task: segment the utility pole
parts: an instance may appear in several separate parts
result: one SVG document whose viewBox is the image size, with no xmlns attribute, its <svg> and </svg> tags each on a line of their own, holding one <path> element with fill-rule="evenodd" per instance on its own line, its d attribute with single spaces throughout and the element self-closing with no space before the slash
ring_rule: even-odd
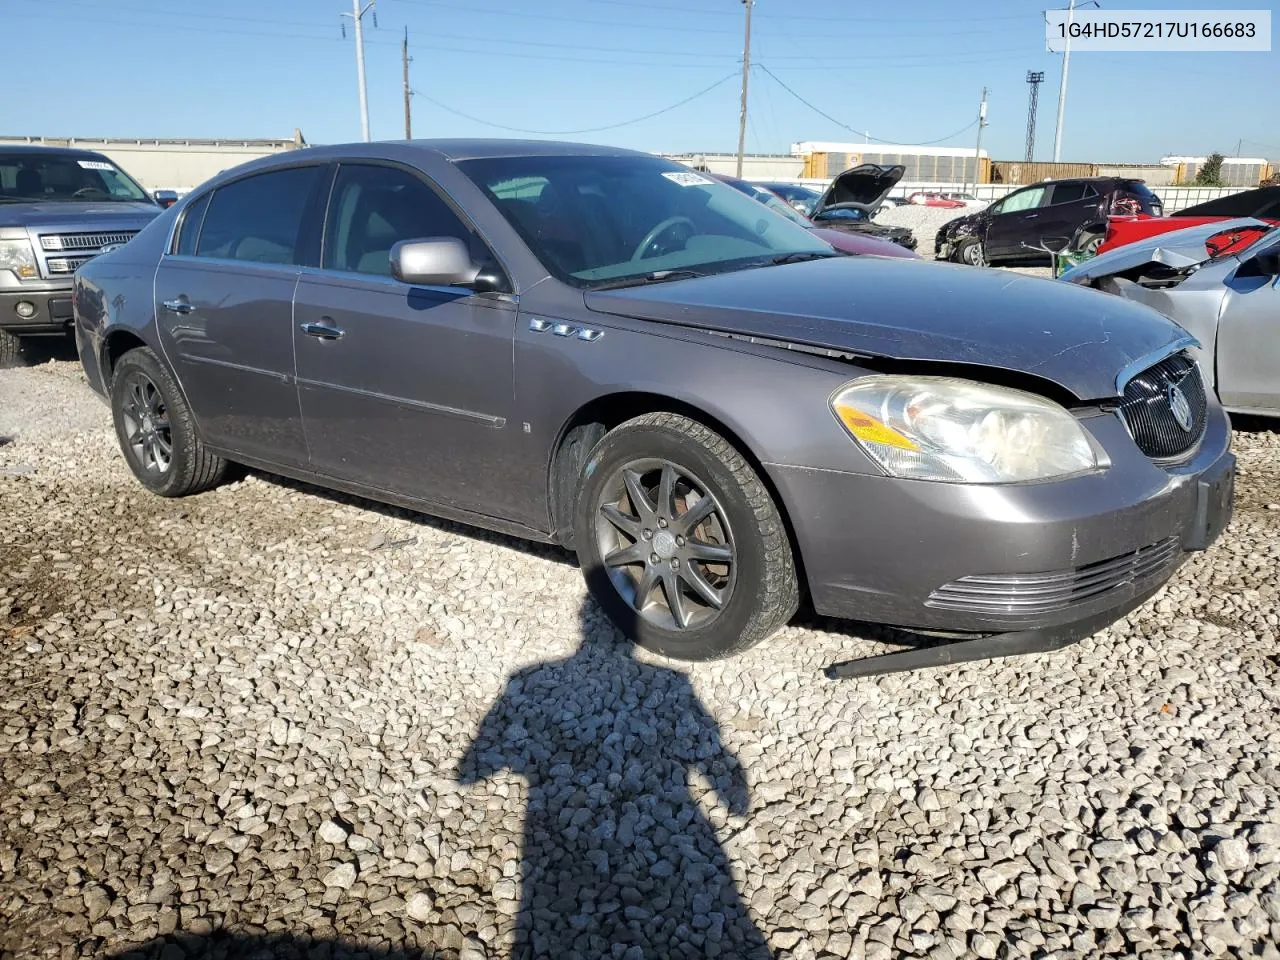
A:
<svg viewBox="0 0 1280 960">
<path fill-rule="evenodd" d="M 1025 152 L 1024 160 L 1028 163 L 1032 162 L 1034 157 L 1035 132 L 1038 108 L 1038 89 L 1045 76 L 1044 72 L 1027 71 L 1026 81 L 1029 85 L 1029 97 Z"/>
<path fill-rule="evenodd" d="M 354 27 L 357 67 L 358 90 L 360 102 L 362 136 L 364 141 L 369 142 L 370 136 L 364 57 L 363 28 L 363 17 L 374 8 L 376 0 L 371 0 L 362 7 L 360 0 L 353 0 L 353 13 L 341 15 L 352 18 Z M 376 12 L 374 16 L 376 26 Z"/>
<path fill-rule="evenodd" d="M 975 194 L 979 182 L 981 166 L 980 162 L 981 146 L 983 131 L 987 123 L 986 118 L 988 89 L 984 85 L 979 111 L 977 141 L 975 149 L 975 161 L 973 185 Z"/>
<path fill-rule="evenodd" d="M 755 0 L 741 0 L 745 7 L 745 34 L 743 58 L 743 68 L 741 88 L 741 101 L 736 173 L 737 177 L 741 179 L 743 172 L 743 159 L 745 144 L 748 102 L 748 84 L 750 65 L 751 27 L 751 13 Z"/>
<path fill-rule="evenodd" d="M 405 29 L 402 50 L 404 116 L 405 140 L 411 140 L 412 136 L 410 99 L 412 93 L 409 80 L 409 68 L 410 58 L 408 52 L 408 37 L 406 25 Z"/>
</svg>

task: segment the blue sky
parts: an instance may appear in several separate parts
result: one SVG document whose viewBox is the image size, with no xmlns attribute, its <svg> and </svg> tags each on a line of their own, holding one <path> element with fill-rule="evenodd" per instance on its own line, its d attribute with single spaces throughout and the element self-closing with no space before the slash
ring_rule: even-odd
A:
<svg viewBox="0 0 1280 960">
<path fill-rule="evenodd" d="M 656 117 L 608 130 L 561 136 L 652 150 L 736 150 L 743 15 L 741 0 L 377 0 L 377 29 L 367 17 L 366 54 L 373 139 L 403 136 L 400 52 L 402 30 L 409 29 L 415 136 L 518 136 L 484 122 L 557 133 L 622 123 L 697 97 Z M 0 0 L 8 73 L 26 80 L 0 111 L 0 135 L 238 138 L 286 137 L 298 126 L 313 144 L 360 139 L 353 40 L 339 31 L 348 0 L 39 0 Z M 1035 158 L 1051 159 L 1061 57 L 1044 51 L 1043 4 L 1022 0 L 879 2 L 852 0 L 757 0 L 753 20 L 753 60 L 763 66 L 752 74 L 747 151 L 783 153 L 797 140 L 861 140 L 845 126 L 888 141 L 915 143 L 947 137 L 973 123 L 982 86 L 992 89 L 984 145 L 997 158 L 1020 158 L 1024 148 L 1028 70 L 1043 70 Z M 1272 105 L 1280 76 L 1280 52 L 1263 53 L 1073 53 L 1063 144 L 1063 160 L 1152 161 L 1167 153 L 1235 152 L 1280 161 L 1280 122 Z M 1129 0 L 1106 0 L 1107 9 L 1230 8 L 1265 4 Z M 972 126 L 944 143 L 972 147 Z M 785 86 L 827 115 L 827 119 L 786 91 Z"/>
</svg>

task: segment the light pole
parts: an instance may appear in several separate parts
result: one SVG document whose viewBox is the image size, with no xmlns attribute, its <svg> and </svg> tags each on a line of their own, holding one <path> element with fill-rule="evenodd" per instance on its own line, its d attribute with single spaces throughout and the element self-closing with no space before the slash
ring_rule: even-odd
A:
<svg viewBox="0 0 1280 960">
<path fill-rule="evenodd" d="M 374 8 L 376 0 L 371 0 L 362 7 L 359 0 L 353 0 L 353 13 L 341 15 L 352 17 L 354 27 L 357 67 L 358 91 L 360 103 L 362 138 L 367 143 L 370 139 L 370 133 L 364 57 L 363 30 L 362 25 L 364 16 Z"/>
<path fill-rule="evenodd" d="M 1053 159 L 1055 163 L 1060 162 L 1061 143 L 1064 118 L 1067 86 L 1071 45 L 1071 29 L 1076 0 L 1070 0 L 1068 8 L 1067 31 L 1060 85 L 1054 143 Z M 1080 6 L 1090 5 L 1100 8 L 1096 0 L 1088 0 Z"/>
<path fill-rule="evenodd" d="M 736 174 L 738 178 L 742 178 L 747 116 L 748 94 L 748 84 L 750 65 L 751 25 L 751 13 L 755 0 L 741 0 L 745 8 L 745 33 L 741 90 L 741 99 Z"/>
</svg>

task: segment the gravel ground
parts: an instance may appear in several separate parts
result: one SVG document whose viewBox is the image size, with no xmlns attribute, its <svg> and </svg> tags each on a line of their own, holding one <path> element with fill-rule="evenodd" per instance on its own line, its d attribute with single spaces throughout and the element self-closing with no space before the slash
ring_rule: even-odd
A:
<svg viewBox="0 0 1280 960">
<path fill-rule="evenodd" d="M 731 662 L 686 666 L 627 651 L 585 596 L 578 572 L 564 554 L 256 474 L 183 502 L 155 499 L 133 481 L 116 449 L 106 410 L 64 360 L 0 374 L 0 561 L 0 957 L 345 956 L 336 940 L 405 957 L 729 958 L 1280 957 L 1280 701 L 1276 652 L 1280 498 L 1280 435 L 1255 426 L 1237 434 L 1242 470 L 1236 519 L 1220 545 L 1188 562 L 1158 597 L 1114 627 L 1061 653 L 843 683 L 823 680 L 822 665 L 883 648 L 869 630 L 806 620 Z"/>
</svg>

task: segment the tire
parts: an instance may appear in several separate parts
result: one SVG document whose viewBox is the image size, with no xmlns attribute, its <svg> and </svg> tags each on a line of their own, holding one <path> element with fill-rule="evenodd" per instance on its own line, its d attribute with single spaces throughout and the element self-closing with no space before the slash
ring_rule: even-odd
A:
<svg viewBox="0 0 1280 960">
<path fill-rule="evenodd" d="M 986 266 L 985 252 L 981 240 L 974 238 L 967 238 L 958 244 L 953 255 L 955 262 L 979 267 Z"/>
<path fill-rule="evenodd" d="M 5 330 L 0 330 L 0 369 L 19 366 L 22 361 L 22 343 L 19 337 Z"/>
<path fill-rule="evenodd" d="M 589 590 L 611 620 L 627 637 L 649 650 L 680 660 L 711 660 L 741 652 L 767 638 L 789 620 L 799 605 L 799 588 L 789 538 L 776 504 L 752 468 L 729 442 L 701 423 L 674 413 L 651 413 L 629 420 L 608 433 L 592 450 L 583 469 L 576 500 L 574 522 L 577 553 Z M 666 511 L 659 503 L 669 467 L 671 475 Z M 637 506 L 631 490 L 646 498 L 647 511 Z M 637 607 L 634 601 L 641 584 L 648 586 Z"/>
<path fill-rule="evenodd" d="M 1076 249 L 1082 253 L 1086 254 L 1090 257 L 1096 256 L 1098 252 L 1098 247 L 1105 241 L 1105 234 L 1099 233 L 1091 233 L 1082 235 Z"/>
<path fill-rule="evenodd" d="M 198 437 L 190 410 L 172 374 L 149 348 L 139 347 L 123 355 L 117 363 L 112 376 L 110 399 L 116 434 L 126 461 L 137 479 L 150 491 L 163 497 L 181 497 L 205 491 L 220 483 L 227 474 L 228 461 L 207 451 Z"/>
</svg>

